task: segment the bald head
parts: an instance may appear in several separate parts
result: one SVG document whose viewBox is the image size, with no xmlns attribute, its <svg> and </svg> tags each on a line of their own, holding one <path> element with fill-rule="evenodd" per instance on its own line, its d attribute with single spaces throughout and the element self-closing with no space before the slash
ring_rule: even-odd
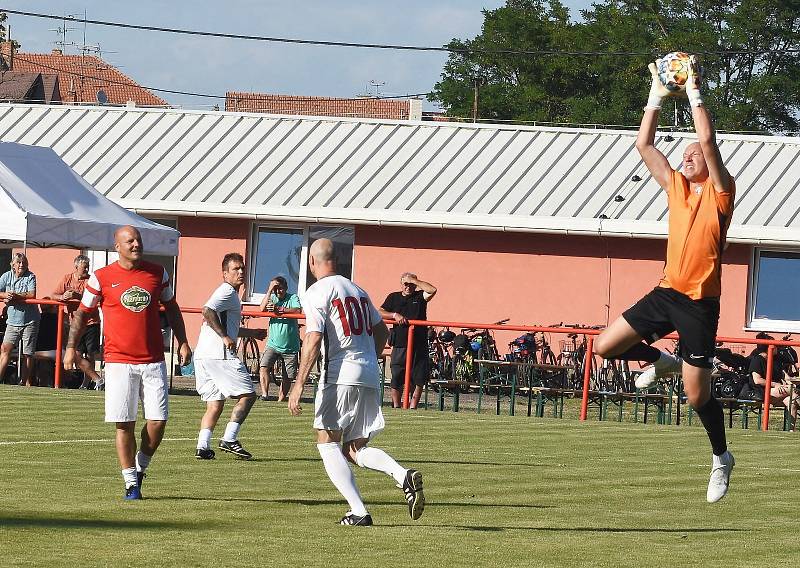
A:
<svg viewBox="0 0 800 568">
<path fill-rule="evenodd" d="M 144 250 L 140 232 L 134 226 L 126 225 L 118 228 L 115 232 L 114 236 L 115 242 L 114 247 L 120 258 L 120 264 L 127 267 L 135 266 L 142 258 Z"/>
<path fill-rule="evenodd" d="M 322 238 L 314 241 L 309 250 L 309 267 L 312 273 L 317 279 L 336 274 L 336 261 L 333 242 L 329 239 Z"/>
<path fill-rule="evenodd" d="M 706 162 L 701 145 L 697 142 L 693 142 L 688 145 L 684 151 L 682 168 L 684 176 L 691 182 L 698 183 L 702 183 L 707 179 L 709 174 Z"/>
<path fill-rule="evenodd" d="M 115 244 L 130 237 L 134 237 L 141 240 L 141 235 L 137 228 L 130 225 L 126 225 L 117 228 L 114 234 Z"/>
<path fill-rule="evenodd" d="M 334 252 L 334 247 L 333 243 L 330 239 L 322 238 L 323 239 L 318 239 L 311 245 L 309 254 L 317 260 L 321 262 L 331 261 L 335 259 Z"/>
</svg>

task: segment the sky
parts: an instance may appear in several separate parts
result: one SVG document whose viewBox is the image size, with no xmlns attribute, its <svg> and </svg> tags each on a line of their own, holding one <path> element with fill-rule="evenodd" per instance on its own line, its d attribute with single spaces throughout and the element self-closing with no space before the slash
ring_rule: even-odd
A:
<svg viewBox="0 0 800 568">
<path fill-rule="evenodd" d="M 350 97 L 378 92 L 385 97 L 429 92 L 438 80 L 447 57 L 445 53 L 412 52 L 334 47 L 321 47 L 187 36 L 90 25 L 86 26 L 86 45 L 100 45 L 105 59 L 143 86 L 224 96 L 228 90 L 315 96 Z M 0 0 L 0 8 L 59 15 L 70 14 L 93 19 L 153 26 L 250 35 L 370 43 L 440 46 L 454 38 L 469 39 L 480 33 L 483 9 L 495 9 L 506 2 L 498 0 L 408 0 L 401 2 L 382 0 L 307 0 L 291 3 L 268 0 L 228 0 L 221 2 L 194 0 L 115 2 L 92 0 L 81 2 L 42 0 Z M 10 14 L 11 37 L 21 43 L 23 52 L 49 53 L 62 38 L 55 30 L 62 22 Z M 222 100 L 170 94 L 156 93 L 173 105 L 198 109 L 225 104 Z M 83 25 L 68 22 L 67 42 L 83 45 Z M 583 0 L 564 1 L 575 15 L 590 2 Z M 65 53 L 78 53 L 79 46 L 66 46 Z"/>
</svg>

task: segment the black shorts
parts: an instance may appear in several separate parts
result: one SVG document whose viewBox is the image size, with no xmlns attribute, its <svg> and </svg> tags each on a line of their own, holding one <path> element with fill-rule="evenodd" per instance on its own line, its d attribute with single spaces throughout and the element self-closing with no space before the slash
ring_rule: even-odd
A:
<svg viewBox="0 0 800 568">
<path fill-rule="evenodd" d="M 398 390 L 403 390 L 405 381 L 405 372 L 407 347 L 393 347 L 391 355 L 391 388 Z M 428 382 L 429 374 L 429 360 L 427 356 L 427 345 L 422 350 L 415 347 L 412 359 L 412 366 L 411 381 L 414 386 L 423 386 Z M 424 352 L 425 356 L 421 356 L 419 352 Z"/>
<path fill-rule="evenodd" d="M 84 333 L 77 343 L 76 346 L 76 351 L 81 354 L 89 356 L 93 356 L 100 351 L 100 323 L 88 325 L 85 329 Z"/>
<path fill-rule="evenodd" d="M 679 336 L 683 361 L 693 366 L 703 368 L 712 368 L 720 309 L 719 298 L 705 298 L 698 300 L 693 300 L 687 296 L 670 288 L 656 287 L 633 306 L 623 313 L 623 317 L 640 336 L 649 344 L 676 330 Z"/>
</svg>

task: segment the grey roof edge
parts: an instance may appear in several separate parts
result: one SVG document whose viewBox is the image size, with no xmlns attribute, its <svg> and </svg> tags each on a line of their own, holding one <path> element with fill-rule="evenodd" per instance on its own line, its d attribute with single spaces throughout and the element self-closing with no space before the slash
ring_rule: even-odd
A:
<svg viewBox="0 0 800 568">
<path fill-rule="evenodd" d="M 52 105 L 56 110 L 67 110 L 71 107 L 90 110 L 101 110 L 111 112 L 136 112 L 193 115 L 204 115 L 283 119 L 316 122 L 346 122 L 368 124 L 404 125 L 439 127 L 455 127 L 467 129 L 505 130 L 518 131 L 599 134 L 610 135 L 623 135 L 633 138 L 637 137 L 638 125 L 632 125 L 627 128 L 619 128 L 599 127 L 595 128 L 552 125 L 537 125 L 427 121 L 420 121 L 324 116 L 293 115 L 250 112 L 244 112 L 143 107 L 83 105 L 67 105 Z M 800 137 L 716 132 L 717 138 L 721 140 L 735 140 L 782 144 L 790 143 L 800 145 Z M 696 134 L 692 132 L 680 132 L 672 131 L 668 128 L 659 128 L 657 135 L 669 134 L 675 138 L 696 139 Z M 0 103 L 0 108 L 7 107 L 41 109 L 42 104 Z"/>
<path fill-rule="evenodd" d="M 156 201 L 122 199 L 116 200 L 119 204 L 140 214 L 232 218 L 238 218 L 260 222 L 330 223 L 349 225 L 402 226 L 429 228 L 473 230 L 486 230 L 513 233 L 531 232 L 571 235 L 609 236 L 633 238 L 666 239 L 668 226 L 666 222 L 540 216 L 521 219 L 517 216 L 501 215 L 486 215 L 484 224 L 476 224 L 474 215 L 428 212 L 417 212 L 412 221 L 404 211 L 329 208 L 302 208 L 302 214 L 298 214 L 298 207 L 269 207 L 257 208 L 228 204 L 223 208 L 217 204 L 197 202 L 186 203 L 180 208 L 165 210 L 162 203 Z M 749 244 L 800 247 L 800 233 L 796 230 L 785 228 L 746 227 L 732 224 L 728 232 L 728 241 Z"/>
</svg>

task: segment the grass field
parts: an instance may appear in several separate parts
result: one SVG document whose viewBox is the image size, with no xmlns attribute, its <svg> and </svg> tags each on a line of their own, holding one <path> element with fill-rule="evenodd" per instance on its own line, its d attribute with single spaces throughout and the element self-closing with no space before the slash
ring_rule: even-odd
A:
<svg viewBox="0 0 800 568">
<path fill-rule="evenodd" d="M 730 494 L 716 506 L 705 503 L 710 453 L 703 428 L 482 415 L 429 411 L 405 412 L 386 410 L 387 430 L 375 441 L 404 464 L 424 472 L 428 506 L 419 522 L 410 520 L 401 491 L 384 475 L 358 468 L 355 475 L 377 526 L 368 529 L 336 526 L 347 506 L 326 477 L 313 442 L 310 402 L 301 418 L 291 418 L 282 404 L 258 402 L 240 436 L 257 459 L 246 463 L 223 455 L 208 463 L 193 459 L 197 424 L 203 408 L 196 397 L 174 396 L 166 438 L 150 468 L 142 502 L 125 502 L 112 442 L 113 428 L 102 422 L 102 393 L 1 386 L 0 403 L 0 565 L 5 566 L 343 566 L 788 566 L 797 564 L 800 552 L 798 535 L 800 452 L 798 434 L 731 430 L 728 437 L 737 461 Z"/>
</svg>

